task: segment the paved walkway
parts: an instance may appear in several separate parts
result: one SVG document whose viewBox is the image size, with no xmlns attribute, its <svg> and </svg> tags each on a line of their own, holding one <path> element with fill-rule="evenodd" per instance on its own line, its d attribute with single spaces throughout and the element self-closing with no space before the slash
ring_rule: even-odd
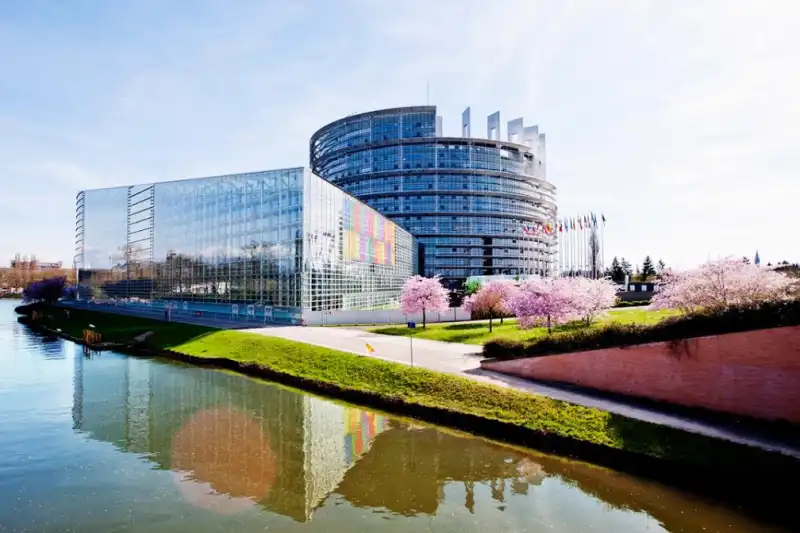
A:
<svg viewBox="0 0 800 533">
<path fill-rule="evenodd" d="M 411 347 L 413 342 L 413 365 L 496 385 L 599 409 L 628 417 L 753 446 L 784 453 L 800 459 L 800 443 L 774 435 L 766 435 L 760 429 L 730 424 L 717 420 L 700 419 L 662 411 L 630 401 L 609 398 L 583 390 L 574 389 L 567 386 L 555 386 L 480 369 L 480 346 L 436 341 L 378 334 L 355 328 L 333 327 L 286 327 L 251 328 L 250 332 L 292 340 L 411 365 Z M 367 353 L 366 346 L 368 342 L 375 350 L 374 354 Z"/>
</svg>

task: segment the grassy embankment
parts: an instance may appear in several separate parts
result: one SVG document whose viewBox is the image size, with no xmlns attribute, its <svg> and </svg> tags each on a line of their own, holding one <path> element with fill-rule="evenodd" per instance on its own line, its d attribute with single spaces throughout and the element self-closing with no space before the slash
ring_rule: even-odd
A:
<svg viewBox="0 0 800 533">
<path fill-rule="evenodd" d="M 671 464 L 725 472 L 735 468 L 737 475 L 797 472 L 798 462 L 787 457 L 753 448 L 685 432 L 547 398 L 484 384 L 464 378 L 290 341 L 237 331 L 225 331 L 91 311 L 74 310 L 68 319 L 60 308 L 43 314 L 52 316 L 49 326 L 78 337 L 90 323 L 108 341 L 125 341 L 144 331 L 155 332 L 148 340 L 148 348 L 185 360 L 222 366 L 335 395 L 351 400 L 520 443 L 586 454 L 593 459 L 609 456 L 615 464 L 622 465 L 632 458 L 666 460 Z"/>
<path fill-rule="evenodd" d="M 502 325 L 498 319 L 493 320 L 493 332 L 489 332 L 488 321 L 442 324 L 428 324 L 426 328 L 416 328 L 412 330 L 405 326 L 398 326 L 370 328 L 373 333 L 407 336 L 413 334 L 414 337 L 447 342 L 455 342 L 471 344 L 483 344 L 489 341 L 500 340 L 525 341 L 534 341 L 548 336 L 547 328 L 535 328 L 524 330 L 518 327 L 515 319 L 506 319 Z M 679 312 L 672 310 L 654 310 L 643 308 L 628 308 L 609 311 L 607 315 L 595 321 L 591 327 L 600 328 L 611 323 L 624 324 L 651 325 L 671 316 L 677 316 Z M 572 323 L 553 328 L 554 333 L 573 331 L 585 328 L 582 324 Z"/>
</svg>

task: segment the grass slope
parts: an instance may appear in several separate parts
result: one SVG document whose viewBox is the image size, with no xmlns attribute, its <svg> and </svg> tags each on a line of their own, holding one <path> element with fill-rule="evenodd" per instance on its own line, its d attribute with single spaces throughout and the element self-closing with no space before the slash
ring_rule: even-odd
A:
<svg viewBox="0 0 800 533">
<path fill-rule="evenodd" d="M 489 341 L 496 340 L 533 341 L 548 336 L 546 328 L 519 329 L 515 319 L 506 319 L 502 325 L 495 319 L 492 333 L 489 332 L 488 321 L 445 324 L 429 324 L 425 329 L 419 328 L 411 330 L 405 326 L 379 327 L 370 329 L 372 332 L 389 335 L 407 336 L 413 333 L 414 337 L 447 342 L 455 342 L 471 344 L 483 344 Z M 678 315 L 678 311 L 668 310 L 654 310 L 638 308 L 610 310 L 607 316 L 599 319 L 591 326 L 595 329 L 611 323 L 650 325 L 669 317 Z M 553 332 L 571 331 L 584 328 L 583 325 L 574 323 L 555 327 Z"/>
<path fill-rule="evenodd" d="M 174 323 L 106 312 L 81 309 L 66 309 L 53 306 L 43 306 L 39 305 L 41 323 L 54 329 L 58 328 L 64 333 L 76 338 L 82 338 L 84 329 L 92 329 L 102 334 L 102 341 L 109 342 L 130 342 L 135 336 L 148 331 L 154 332 L 151 339 L 155 346 L 161 346 L 176 345 L 182 342 L 215 330 L 207 327 Z"/>
</svg>

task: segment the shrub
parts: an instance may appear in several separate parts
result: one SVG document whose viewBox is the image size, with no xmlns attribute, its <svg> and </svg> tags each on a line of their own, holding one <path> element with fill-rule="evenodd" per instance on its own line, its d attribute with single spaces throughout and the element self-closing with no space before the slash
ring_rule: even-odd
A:
<svg viewBox="0 0 800 533">
<path fill-rule="evenodd" d="M 66 277 L 54 277 L 30 283 L 23 291 L 23 298 L 25 302 L 45 302 L 52 303 L 57 301 L 64 294 L 66 283 Z"/>
<path fill-rule="evenodd" d="M 620 300 L 615 303 L 614 307 L 619 308 L 646 306 L 650 305 L 652 303 L 648 300 L 623 301 Z"/>
<path fill-rule="evenodd" d="M 493 341 L 484 345 L 483 355 L 488 358 L 503 359 L 520 358 L 625 346 L 655 342 L 664 342 L 696 337 L 786 326 L 800 325 L 800 300 L 770 302 L 759 305 L 734 307 L 723 310 L 696 312 L 683 316 L 670 318 L 651 326 L 612 324 L 599 328 L 560 332 L 533 342 L 513 341 Z"/>
</svg>

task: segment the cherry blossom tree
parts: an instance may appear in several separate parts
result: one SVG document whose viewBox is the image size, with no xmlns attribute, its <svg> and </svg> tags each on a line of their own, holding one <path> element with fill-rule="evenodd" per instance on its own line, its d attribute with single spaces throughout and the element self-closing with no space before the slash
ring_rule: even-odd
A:
<svg viewBox="0 0 800 533">
<path fill-rule="evenodd" d="M 446 312 L 449 308 L 449 295 L 447 290 L 441 285 L 439 277 L 427 278 L 418 275 L 408 278 L 404 284 L 400 300 L 400 306 L 402 311 L 406 314 L 411 314 L 421 312 L 423 319 L 423 327 L 426 327 L 426 311 L 433 311 Z"/>
<path fill-rule="evenodd" d="M 465 299 L 462 306 L 464 310 L 470 313 L 474 312 L 487 314 L 489 318 L 489 331 L 492 332 L 493 328 L 493 318 L 497 316 L 501 317 L 510 313 L 507 304 L 509 298 L 515 290 L 516 286 L 514 282 L 507 280 L 500 280 L 496 281 L 491 281 L 482 286 L 479 290 Z"/>
<path fill-rule="evenodd" d="M 586 325 L 590 325 L 595 318 L 615 305 L 617 298 L 616 294 L 617 290 L 616 285 L 610 279 L 591 279 L 580 277 L 575 278 L 571 278 L 569 282 L 571 299 L 574 312 L 584 320 Z"/>
<path fill-rule="evenodd" d="M 796 282 L 783 274 L 735 259 L 728 258 L 721 260 L 709 262 L 693 270 L 680 272 L 669 271 L 665 272 L 652 301 L 653 308 L 676 308 L 685 313 L 701 310 L 717 311 L 736 306 L 745 306 L 790 298 Z"/>
<path fill-rule="evenodd" d="M 548 333 L 552 333 L 552 325 L 565 323 L 575 318 L 576 314 L 569 280 L 564 278 L 555 279 L 535 278 L 520 284 L 508 299 L 507 306 L 509 310 L 517 316 L 520 327 L 529 328 L 540 325 L 547 325 Z"/>
</svg>

